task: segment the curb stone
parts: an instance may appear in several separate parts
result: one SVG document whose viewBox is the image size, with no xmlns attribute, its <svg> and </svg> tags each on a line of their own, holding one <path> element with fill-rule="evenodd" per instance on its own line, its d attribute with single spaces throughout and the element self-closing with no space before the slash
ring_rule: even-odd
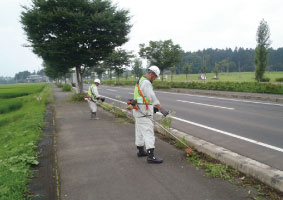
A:
<svg viewBox="0 0 283 200">
<path fill-rule="evenodd" d="M 249 175 L 274 188 L 282 192 L 283 192 L 283 171 L 273 168 L 267 165 L 254 160 L 243 156 L 224 148 L 205 141 L 172 128 L 169 129 L 180 139 L 184 138 L 188 145 L 194 147 L 198 151 L 208 155 L 213 158 L 218 160 L 230 166 L 247 175 Z M 159 132 L 163 131 L 159 127 L 155 125 L 156 130 Z"/>
<path fill-rule="evenodd" d="M 171 132 L 180 139 L 185 138 L 186 143 L 190 146 L 196 149 L 196 150 L 222 162 L 223 163 L 228 165 L 247 175 L 249 175 L 257 179 L 273 188 L 283 192 L 283 171 L 279 170 L 267 165 L 246 157 L 238 154 L 229 150 L 206 141 L 177 130 L 170 127 Z M 127 110 L 119 108 L 123 112 L 127 115 L 128 118 L 133 118 L 131 112 Z M 165 132 L 161 128 L 154 124 L 155 131 L 161 133 Z"/>
</svg>

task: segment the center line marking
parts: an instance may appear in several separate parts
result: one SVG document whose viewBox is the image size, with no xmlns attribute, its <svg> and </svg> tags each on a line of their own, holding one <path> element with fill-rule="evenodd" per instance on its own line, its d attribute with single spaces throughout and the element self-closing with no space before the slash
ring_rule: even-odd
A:
<svg viewBox="0 0 283 200">
<path fill-rule="evenodd" d="M 260 142 L 261 141 L 258 141 L 244 137 L 228 132 L 224 131 L 214 128 L 201 124 L 190 121 L 180 118 L 171 116 L 173 119 L 190 124 L 206 129 L 219 133 L 229 136 L 245 141 L 262 146 L 267 148 L 281 152 L 283 152 L 283 149 L 275 146 Z M 109 97 L 103 96 L 114 101 L 120 102 L 121 103 L 126 104 L 126 102 L 123 102 Z"/>
<path fill-rule="evenodd" d="M 225 107 L 213 105 L 200 103 L 188 101 L 180 100 L 175 100 L 177 101 L 185 103 L 188 103 L 200 105 L 212 107 L 225 109 L 234 110 L 234 108 Z"/>
<path fill-rule="evenodd" d="M 118 90 L 106 89 L 107 90 L 116 92 Z"/>
</svg>

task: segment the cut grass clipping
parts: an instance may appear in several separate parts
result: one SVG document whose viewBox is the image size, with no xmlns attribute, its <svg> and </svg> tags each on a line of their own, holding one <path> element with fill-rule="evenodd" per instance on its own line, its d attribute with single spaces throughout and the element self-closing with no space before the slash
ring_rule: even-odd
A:
<svg viewBox="0 0 283 200">
<path fill-rule="evenodd" d="M 31 166 L 38 165 L 36 148 L 40 137 L 40 134 L 44 125 L 45 107 L 48 97 L 50 89 L 50 86 L 46 84 L 24 84 L 20 85 L 6 85 L 0 87 L 0 100 L 1 104 L 0 108 L 1 112 L 0 119 L 0 200 L 10 200 L 15 199 L 19 200 L 24 199 L 30 199 L 31 197 L 28 192 L 28 182 L 32 175 Z"/>
</svg>

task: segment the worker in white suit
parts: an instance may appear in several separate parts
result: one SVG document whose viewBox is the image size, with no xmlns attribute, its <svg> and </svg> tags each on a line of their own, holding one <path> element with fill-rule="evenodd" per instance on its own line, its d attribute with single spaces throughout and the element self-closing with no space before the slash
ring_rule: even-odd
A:
<svg viewBox="0 0 283 200">
<path fill-rule="evenodd" d="M 156 66 L 152 66 L 147 69 L 146 75 L 139 79 L 135 88 L 134 95 L 134 100 L 137 102 L 139 110 L 133 110 L 133 114 L 135 118 L 135 143 L 137 147 L 138 151 L 137 156 L 142 157 L 147 156 L 147 163 L 153 163 L 157 164 L 163 162 L 163 160 L 154 156 L 155 143 L 154 128 L 153 122 L 148 118 L 153 118 L 154 108 L 159 110 L 164 116 L 168 115 L 168 111 L 162 108 L 162 107 L 153 90 L 152 83 L 160 74 L 160 69 Z M 147 151 L 143 150 L 145 145 L 146 150 Z"/>
<path fill-rule="evenodd" d="M 97 109 L 97 101 L 100 100 L 103 102 L 104 102 L 105 98 L 101 97 L 98 92 L 98 86 L 100 85 L 101 81 L 99 79 L 95 79 L 93 84 L 90 86 L 88 91 L 87 98 L 86 98 L 88 102 L 91 112 L 91 119 L 99 119 L 96 117 Z"/>
</svg>

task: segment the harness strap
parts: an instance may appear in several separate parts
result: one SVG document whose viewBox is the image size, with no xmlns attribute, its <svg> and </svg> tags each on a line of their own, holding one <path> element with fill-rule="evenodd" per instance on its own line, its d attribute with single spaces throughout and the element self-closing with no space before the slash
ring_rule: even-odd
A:
<svg viewBox="0 0 283 200">
<path fill-rule="evenodd" d="M 146 106 L 146 110 L 148 110 L 149 109 L 148 104 L 148 103 L 145 98 L 142 92 L 141 91 L 140 87 L 139 86 L 139 80 L 137 84 L 138 91 L 143 99 L 143 101 L 144 101 Z"/>
</svg>

